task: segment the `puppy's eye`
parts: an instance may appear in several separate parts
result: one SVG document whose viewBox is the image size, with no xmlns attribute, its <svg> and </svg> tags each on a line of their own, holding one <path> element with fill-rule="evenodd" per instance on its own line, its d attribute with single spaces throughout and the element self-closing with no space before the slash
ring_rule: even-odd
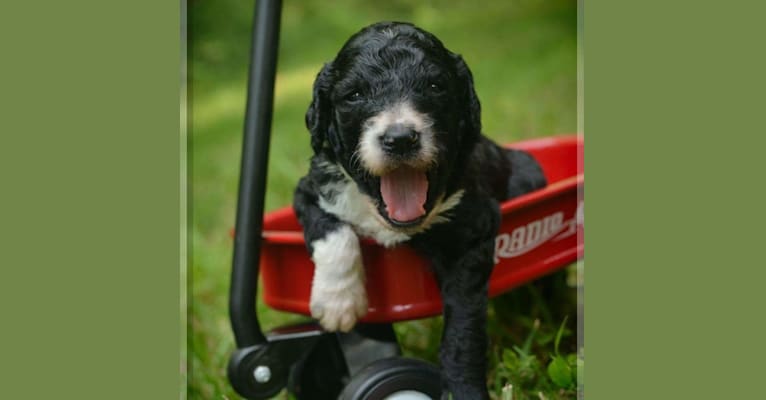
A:
<svg viewBox="0 0 766 400">
<path fill-rule="evenodd" d="M 442 86 L 436 83 L 431 82 L 431 83 L 428 84 L 428 91 L 433 94 L 439 94 L 443 92 L 443 90 Z"/>
<path fill-rule="evenodd" d="M 348 94 L 344 97 L 344 100 L 348 102 L 356 102 L 361 100 L 362 99 L 362 95 L 360 91 L 355 91 Z"/>
</svg>

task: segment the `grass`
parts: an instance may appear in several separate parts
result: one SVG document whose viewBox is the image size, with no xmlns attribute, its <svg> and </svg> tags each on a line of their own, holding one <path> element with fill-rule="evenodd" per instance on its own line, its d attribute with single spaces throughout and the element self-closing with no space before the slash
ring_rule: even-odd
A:
<svg viewBox="0 0 766 400">
<path fill-rule="evenodd" d="M 438 35 L 451 50 L 462 54 L 474 73 L 476 87 L 483 106 L 483 126 L 487 135 L 500 142 L 576 131 L 576 1 L 515 0 L 482 2 L 480 7 L 473 1 L 395 1 L 379 3 L 346 0 L 331 2 L 311 1 L 285 1 L 282 21 L 266 207 L 269 211 L 291 203 L 292 188 L 308 167 L 310 148 L 303 117 L 310 100 L 311 84 L 321 65 L 332 58 L 348 36 L 367 24 L 381 20 L 409 20 Z M 232 243 L 227 232 L 234 224 L 250 30 L 253 2 L 240 0 L 198 1 L 189 2 L 191 101 L 191 233 L 189 371 L 188 395 L 190 399 L 238 399 L 225 379 L 225 367 L 234 344 L 226 311 Z M 578 361 L 575 335 L 576 295 L 566 270 L 492 300 L 490 307 L 491 361 L 490 386 L 496 399 L 502 398 L 503 387 L 512 387 L 513 399 L 575 398 L 570 373 Z M 406 355 L 436 361 L 441 323 L 440 317 L 398 324 L 395 328 Z M 258 309 L 265 329 L 303 318 L 267 309 L 259 300 Z M 558 346 L 554 343 L 559 330 L 562 338 Z M 567 315 L 567 325 L 559 329 Z"/>
</svg>

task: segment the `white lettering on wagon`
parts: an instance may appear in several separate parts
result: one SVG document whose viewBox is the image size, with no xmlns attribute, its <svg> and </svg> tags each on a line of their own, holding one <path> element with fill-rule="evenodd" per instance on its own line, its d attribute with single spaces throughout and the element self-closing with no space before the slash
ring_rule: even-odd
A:
<svg viewBox="0 0 766 400">
<path fill-rule="evenodd" d="M 503 233 L 497 236 L 495 242 L 495 252 L 494 261 L 496 265 L 500 258 L 513 258 L 524 254 L 538 247 L 550 239 L 560 240 L 570 236 L 576 233 L 578 225 L 582 225 L 584 221 L 583 206 L 582 200 L 578 205 L 575 215 L 571 219 L 564 221 L 564 213 L 560 211 L 554 213 L 546 216 L 540 219 L 534 220 L 523 226 L 516 227 L 509 233 Z"/>
</svg>

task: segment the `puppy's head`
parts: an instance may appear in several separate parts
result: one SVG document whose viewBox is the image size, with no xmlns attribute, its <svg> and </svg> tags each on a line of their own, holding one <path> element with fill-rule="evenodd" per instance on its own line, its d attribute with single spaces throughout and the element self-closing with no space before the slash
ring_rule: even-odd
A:
<svg viewBox="0 0 766 400">
<path fill-rule="evenodd" d="M 378 23 L 363 29 L 348 40 L 334 60 L 323 67 L 314 84 L 313 100 L 305 117 L 314 151 L 341 165 L 364 193 L 377 200 L 378 211 L 387 222 L 396 227 L 412 227 L 421 224 L 447 192 L 456 188 L 450 186 L 464 167 L 463 163 L 480 134 L 480 105 L 474 90 L 470 71 L 460 56 L 448 51 L 435 36 L 410 24 L 402 23 Z"/>
</svg>

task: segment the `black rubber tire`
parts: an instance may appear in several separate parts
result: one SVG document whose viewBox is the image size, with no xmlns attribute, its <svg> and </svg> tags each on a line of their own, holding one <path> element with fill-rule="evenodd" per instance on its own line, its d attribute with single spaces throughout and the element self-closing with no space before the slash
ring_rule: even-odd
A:
<svg viewBox="0 0 766 400">
<path fill-rule="evenodd" d="M 400 357 L 393 357 L 376 361 L 364 368 L 350 380 L 339 396 L 337 400 L 383 400 L 387 396 L 398 391 L 410 390 L 422 393 L 433 399 L 439 399 L 441 395 L 441 381 L 439 369 L 432 364 L 419 360 Z"/>
</svg>

